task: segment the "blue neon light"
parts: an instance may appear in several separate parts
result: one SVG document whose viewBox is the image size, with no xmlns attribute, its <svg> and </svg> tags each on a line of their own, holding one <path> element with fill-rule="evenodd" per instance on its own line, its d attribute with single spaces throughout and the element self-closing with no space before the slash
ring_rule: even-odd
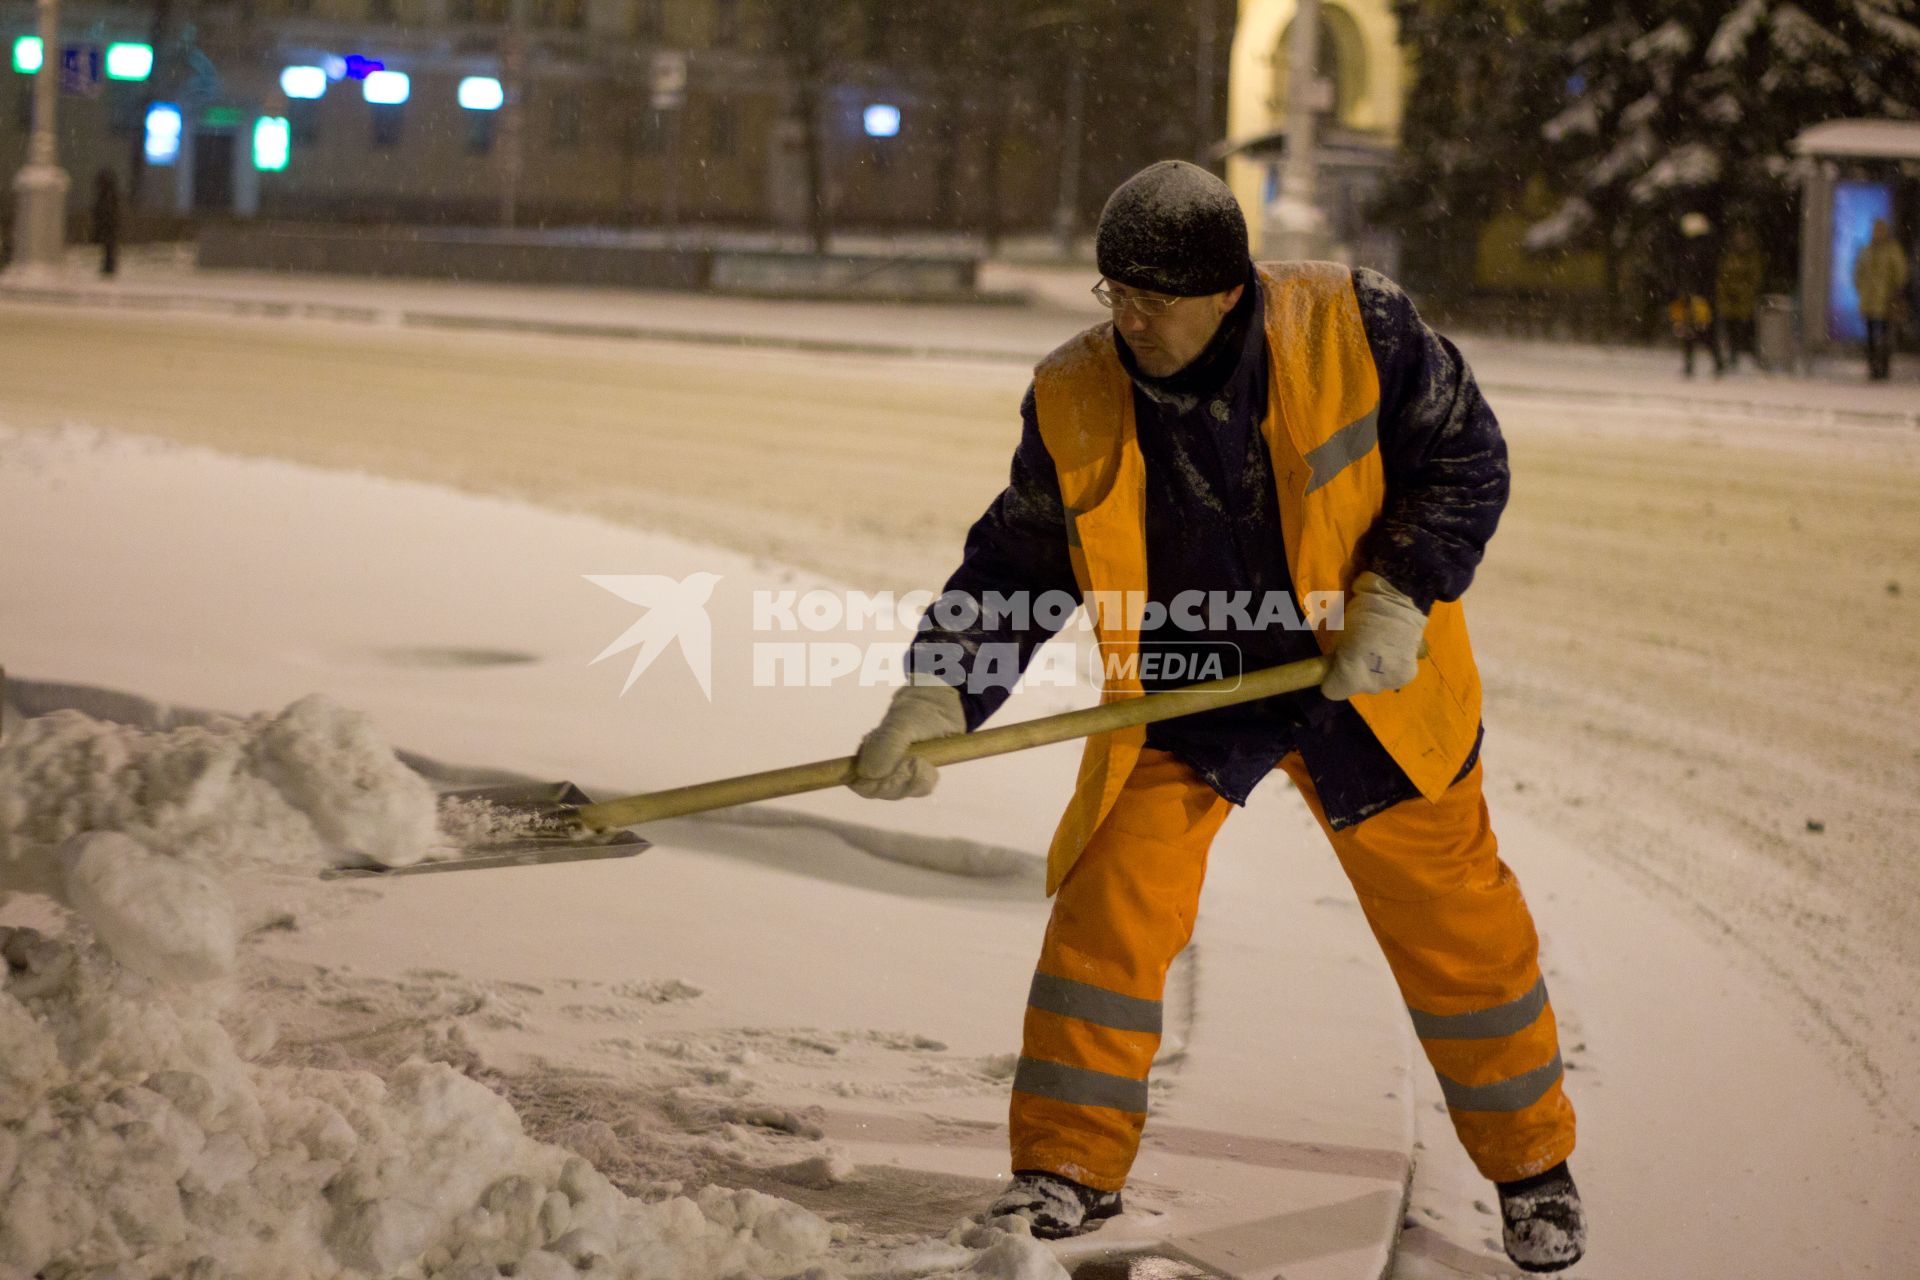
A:
<svg viewBox="0 0 1920 1280">
<path fill-rule="evenodd" d="M 1854 181 L 1836 182 L 1833 197 L 1832 235 L 1830 245 L 1830 283 L 1827 300 L 1829 337 L 1858 342 L 1865 341 L 1865 326 L 1853 277 L 1854 262 L 1869 241 L 1875 219 L 1893 220 L 1893 187 L 1889 183 Z"/>
</svg>

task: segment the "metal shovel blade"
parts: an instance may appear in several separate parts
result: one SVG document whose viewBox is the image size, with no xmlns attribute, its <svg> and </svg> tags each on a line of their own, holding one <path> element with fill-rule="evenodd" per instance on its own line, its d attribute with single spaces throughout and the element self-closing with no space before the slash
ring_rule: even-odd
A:
<svg viewBox="0 0 1920 1280">
<path fill-rule="evenodd" d="M 511 821 L 501 824 L 512 829 L 509 835 L 476 841 L 459 856 L 393 867 L 376 866 L 336 868 L 321 872 L 322 879 L 365 879 L 453 871 L 527 866 L 634 856 L 651 846 L 649 841 L 625 829 L 586 833 L 570 816 L 581 806 L 591 803 L 591 798 L 569 781 L 502 784 L 443 791 L 438 794 L 443 807 L 450 802 L 482 802 Z"/>
</svg>

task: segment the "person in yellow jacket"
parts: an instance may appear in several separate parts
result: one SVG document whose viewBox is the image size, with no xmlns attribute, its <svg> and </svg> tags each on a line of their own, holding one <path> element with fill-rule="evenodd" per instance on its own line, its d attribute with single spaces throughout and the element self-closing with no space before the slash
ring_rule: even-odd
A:
<svg viewBox="0 0 1920 1280">
<path fill-rule="evenodd" d="M 910 650 L 912 678 L 860 746 L 853 790 L 887 800 L 929 793 L 938 773 L 908 750 L 915 742 L 977 728 L 1004 700 L 1035 650 L 1084 602 L 1094 618 L 1109 700 L 1184 682 L 1229 651 L 1249 670 L 1326 652 L 1331 670 L 1319 689 L 1091 738 L 1047 861 L 1054 906 L 1031 987 L 1009 1114 L 1013 1180 L 988 1213 L 1024 1217 L 1039 1237 L 1077 1234 L 1116 1214 L 1144 1127 L 1167 968 L 1191 936 L 1209 845 L 1233 807 L 1277 769 L 1299 789 L 1340 859 L 1394 974 L 1467 1151 L 1500 1192 L 1508 1253 L 1526 1269 L 1569 1267 L 1584 1251 L 1585 1216 L 1567 1165 L 1576 1136 L 1532 919 L 1490 827 L 1480 762 L 1480 687 L 1460 602 L 1506 502 L 1510 476 L 1499 427 L 1456 348 L 1422 323 L 1408 297 L 1380 274 L 1327 263 L 1252 263 L 1243 215 L 1227 186 L 1198 166 L 1167 160 L 1136 174 L 1110 196 L 1097 229 L 1098 296 L 1113 318 L 1069 341 L 1036 366 L 1009 485 L 968 534 L 963 560 Z"/>
<path fill-rule="evenodd" d="M 1909 267 L 1906 255 L 1885 219 L 1876 219 L 1869 242 L 1855 258 L 1853 278 L 1866 328 L 1870 380 L 1884 380 L 1890 376 L 1894 324 L 1903 310 Z"/>
<path fill-rule="evenodd" d="M 1715 319 L 1712 299 L 1716 292 L 1717 256 L 1712 237 L 1712 224 L 1704 214 L 1694 210 L 1683 215 L 1678 224 L 1678 237 L 1672 252 L 1675 285 L 1667 309 L 1673 332 L 1683 348 L 1683 377 L 1693 377 L 1695 348 L 1703 345 L 1711 359 L 1715 378 L 1723 374 L 1726 366 L 1715 329 Z"/>
</svg>

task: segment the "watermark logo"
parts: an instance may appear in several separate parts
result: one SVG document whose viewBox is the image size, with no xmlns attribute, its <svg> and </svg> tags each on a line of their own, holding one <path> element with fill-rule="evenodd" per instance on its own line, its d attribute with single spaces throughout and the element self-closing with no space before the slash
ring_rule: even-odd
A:
<svg viewBox="0 0 1920 1280">
<path fill-rule="evenodd" d="M 1236 643 L 1203 641 L 1185 644 L 1145 643 L 1128 647 L 1098 643 L 1089 656 L 1089 673 L 1096 686 L 1105 687 L 1123 682 L 1153 685 L 1192 685 L 1216 682 L 1232 682 L 1221 687 L 1237 688 L 1245 673 L 1242 650 Z"/>
<path fill-rule="evenodd" d="M 661 575 L 584 575 L 587 580 L 646 612 L 594 658 L 589 666 L 630 649 L 638 649 L 620 693 L 625 694 L 663 651 L 676 642 L 704 695 L 712 701 L 712 625 L 706 607 L 722 575 L 698 571 L 681 580 Z"/>
<path fill-rule="evenodd" d="M 1162 602 L 1141 591 L 1074 593 L 910 593 L 766 589 L 752 592 L 748 678 L 752 687 L 898 686 L 913 676 L 931 676 L 972 692 L 1030 686 L 1074 687 L 1080 679 L 1073 653 L 1087 646 L 1040 645 L 1046 636 L 1070 630 L 1095 638 L 1084 673 L 1097 684 L 1138 683 L 1154 688 L 1240 679 L 1248 663 L 1238 637 L 1341 629 L 1345 616 L 1341 592 L 1187 591 Z M 623 695 L 669 646 L 677 644 L 705 696 L 712 701 L 713 634 L 708 607 L 721 575 L 700 571 L 680 580 L 658 574 L 584 575 L 587 580 L 645 611 L 591 662 L 634 650 Z M 1138 637 L 1117 649 L 1103 642 L 1116 634 Z M 724 658 L 738 663 L 740 646 L 731 645 Z"/>
</svg>

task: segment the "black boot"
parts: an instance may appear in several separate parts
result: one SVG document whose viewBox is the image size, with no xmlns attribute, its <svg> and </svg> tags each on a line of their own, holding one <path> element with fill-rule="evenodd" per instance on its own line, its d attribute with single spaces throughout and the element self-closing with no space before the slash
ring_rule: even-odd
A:
<svg viewBox="0 0 1920 1280">
<path fill-rule="evenodd" d="M 1503 1223 L 1503 1243 L 1508 1256 L 1522 1269 L 1529 1272 L 1556 1272 L 1570 1267 L 1581 1259 L 1586 1245 L 1586 1223 L 1582 1203 L 1565 1161 L 1544 1172 L 1522 1180 L 1497 1183 Z"/>
<path fill-rule="evenodd" d="M 1044 1239 L 1057 1239 L 1077 1235 L 1097 1228 L 1101 1222 L 1122 1212 L 1121 1192 L 1100 1191 L 1050 1172 L 1017 1170 L 1011 1184 L 989 1206 L 986 1217 L 1015 1216 L 1028 1220 L 1033 1237 Z"/>
</svg>

